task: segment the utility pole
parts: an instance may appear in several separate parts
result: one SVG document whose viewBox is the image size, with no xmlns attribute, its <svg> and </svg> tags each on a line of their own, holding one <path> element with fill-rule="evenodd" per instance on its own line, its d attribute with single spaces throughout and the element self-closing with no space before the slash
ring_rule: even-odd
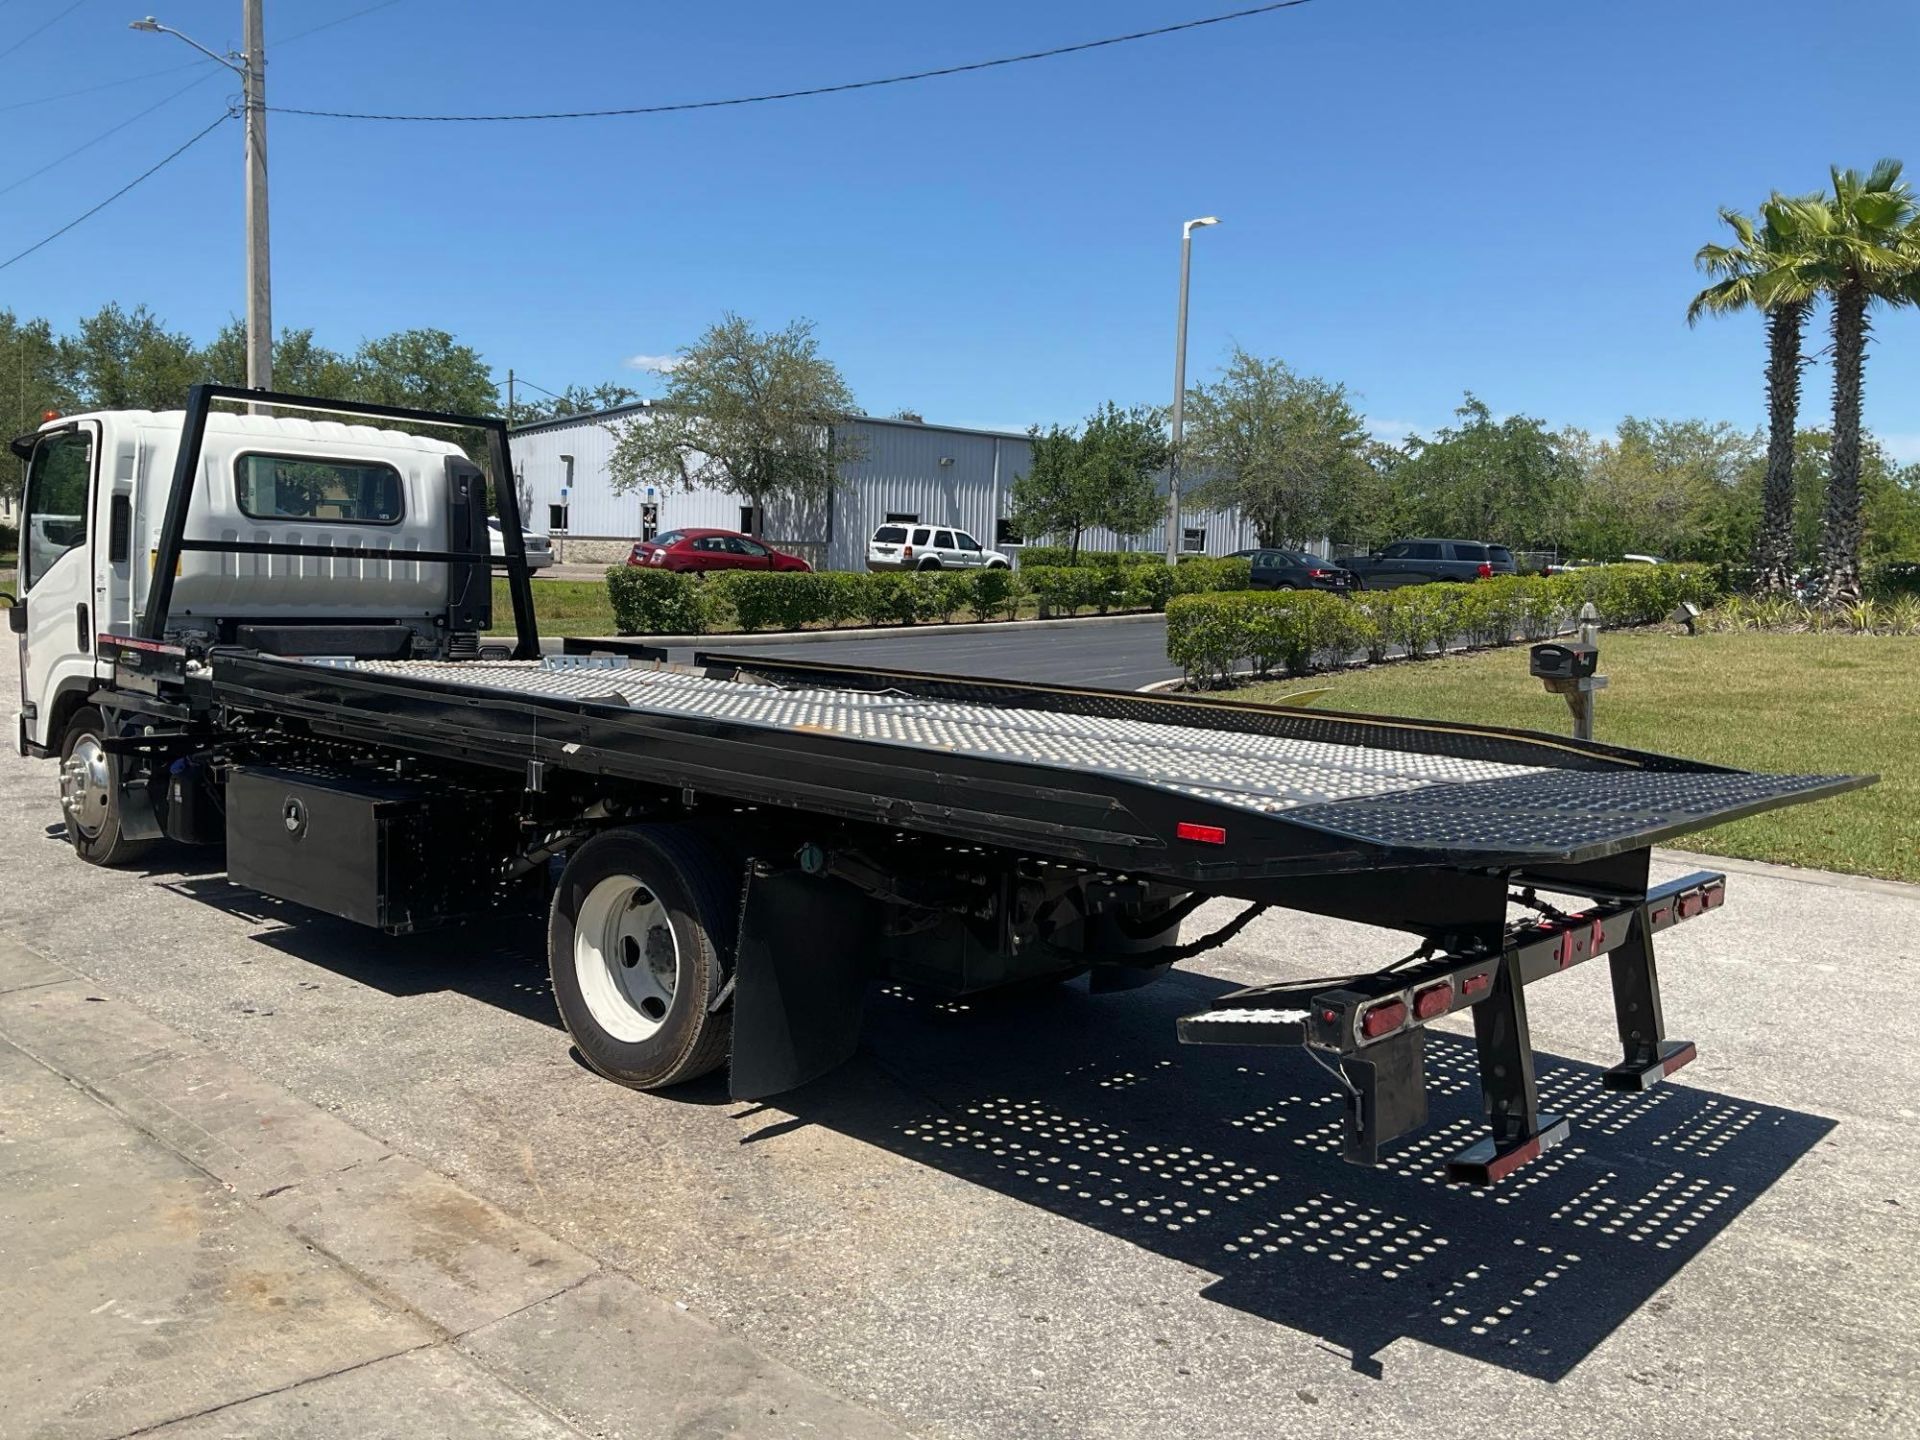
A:
<svg viewBox="0 0 1920 1440">
<path fill-rule="evenodd" d="M 271 280 L 267 174 L 263 0 L 243 0 L 243 30 L 245 95 L 247 302 L 247 385 L 253 389 L 272 389 L 272 361 Z"/>
<path fill-rule="evenodd" d="M 509 429 L 513 426 L 515 419 L 515 371 L 510 367 L 508 372 L 507 389 L 507 414 L 506 418 Z"/>
<path fill-rule="evenodd" d="M 1187 323 L 1190 274 L 1191 237 L 1194 229 L 1217 224 L 1218 218 L 1209 216 L 1186 221 L 1182 227 L 1180 280 L 1178 306 L 1174 393 L 1171 416 L 1171 448 L 1169 466 L 1169 490 L 1167 528 L 1167 564 L 1177 565 L 1183 537 L 1180 500 L 1180 472 L 1185 383 L 1184 378 L 1187 344 Z"/>
<path fill-rule="evenodd" d="M 264 56 L 263 0 L 243 0 L 243 51 L 220 54 L 150 16 L 129 23 L 133 30 L 174 36 L 239 76 L 243 83 L 246 266 L 247 386 L 254 389 L 272 389 L 272 333 Z"/>
</svg>

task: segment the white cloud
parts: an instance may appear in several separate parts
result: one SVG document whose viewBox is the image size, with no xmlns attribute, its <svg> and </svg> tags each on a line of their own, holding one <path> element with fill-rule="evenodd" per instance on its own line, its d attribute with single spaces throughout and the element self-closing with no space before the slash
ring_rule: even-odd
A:
<svg viewBox="0 0 1920 1440">
<path fill-rule="evenodd" d="M 1365 421 L 1369 432 L 1376 440 L 1389 444 L 1398 444 L 1425 428 L 1411 421 L 1396 419 L 1375 419 L 1370 417 Z"/>
<path fill-rule="evenodd" d="M 666 355 L 635 354 L 627 358 L 624 363 L 630 369 L 657 374 L 667 374 L 683 363 L 682 357 L 670 354 Z"/>
<path fill-rule="evenodd" d="M 1897 463 L 1904 464 L 1920 461 L 1920 433 L 1884 433 L 1876 436 L 1889 456 Z"/>
</svg>

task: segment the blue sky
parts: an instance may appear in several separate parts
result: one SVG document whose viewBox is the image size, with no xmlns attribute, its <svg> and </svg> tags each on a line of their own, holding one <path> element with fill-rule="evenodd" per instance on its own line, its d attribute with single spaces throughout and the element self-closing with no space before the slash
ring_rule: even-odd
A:
<svg viewBox="0 0 1920 1440">
<path fill-rule="evenodd" d="M 1756 0 L 1734 7 L 1642 0 L 1573 5 L 1501 0 L 1317 0 L 1301 8 L 1125 47 L 852 95 L 671 116 L 511 125 L 397 125 L 278 116 L 271 120 L 275 317 L 341 347 L 401 326 L 441 326 L 544 387 L 613 379 L 653 387 L 628 358 L 671 353 L 729 307 L 768 327 L 809 316 L 866 409 L 997 428 L 1077 418 L 1107 399 L 1164 403 L 1170 390 L 1180 220 L 1221 215 L 1196 241 L 1189 377 L 1203 379 L 1236 343 L 1348 384 L 1382 434 L 1436 427 L 1469 388 L 1495 409 L 1606 430 L 1625 414 L 1761 420 L 1760 325 L 1752 317 L 1685 327 L 1694 249 L 1717 234 L 1716 208 L 1822 184 L 1829 161 L 1863 166 L 1920 138 L 1912 82 L 1920 14 L 1910 0 Z M 1073 42 L 1233 9 L 1233 0 L 711 3 L 404 0 L 270 49 L 270 104 L 387 111 L 575 109 L 699 99 L 881 75 Z M 154 112 L 5 198 L 0 254 L 27 245 L 139 172 L 215 116 L 233 86 L 210 65 L 198 86 L 185 46 L 125 27 L 145 9 L 217 49 L 239 42 L 238 0 L 88 0 L 10 56 L 0 118 L 0 186 L 158 101 Z M 231 125 L 85 225 L 0 275 L 0 305 L 67 324 L 106 301 L 142 302 L 203 338 L 242 306 L 240 131 Z M 1868 421 L 1905 458 L 1920 458 L 1920 315 L 1882 316 L 1868 373 Z M 267 0 L 269 41 L 366 9 L 372 0 Z M 68 1 L 0 2 L 0 51 Z M 1807 418 L 1827 409 L 1825 365 L 1808 373 Z M 20 107 L 40 95 L 142 76 L 83 97 Z"/>
</svg>

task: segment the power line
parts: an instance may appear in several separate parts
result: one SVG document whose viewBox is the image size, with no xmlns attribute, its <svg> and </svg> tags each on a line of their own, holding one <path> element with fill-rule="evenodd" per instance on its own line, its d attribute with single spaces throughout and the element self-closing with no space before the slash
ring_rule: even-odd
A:
<svg viewBox="0 0 1920 1440">
<path fill-rule="evenodd" d="M 39 35 L 56 24 L 82 5 L 86 0 L 73 0 L 73 2 L 34 29 L 28 32 L 6 49 L 0 52 L 0 60 L 9 57 Z"/>
<path fill-rule="evenodd" d="M 178 158 L 228 120 L 234 118 L 237 112 L 231 109 L 223 111 L 213 122 L 148 169 L 92 207 L 50 234 L 0 263 L 1 272 L 62 236 L 110 205 Z"/>
<path fill-rule="evenodd" d="M 0 105 L 1 113 L 82 96 L 204 67 L 216 63 L 212 59 L 198 58 L 182 64 L 144 72 L 57 93 Z M 295 43 L 317 33 L 400 3 L 402 0 L 380 0 L 380 2 L 321 23 L 283 38 L 275 38 L 271 43 L 273 48 Z"/>
<path fill-rule="evenodd" d="M 143 109 L 89 139 L 31 172 L 0 188 L 0 195 L 5 195 L 70 159 L 177 99 L 217 76 L 209 74 L 197 78 L 154 104 Z"/>
<path fill-rule="evenodd" d="M 647 106 L 582 111 L 509 114 L 380 114 L 272 106 L 266 107 L 279 113 L 320 118 L 410 122 L 471 122 L 544 121 L 648 115 L 731 107 L 857 91 L 979 71 L 1099 49 L 1235 21 L 1308 4 L 1311 0 L 1276 0 L 1270 3 L 1166 26 L 1015 55 L 886 77 L 739 97 Z"/>
<path fill-rule="evenodd" d="M 334 27 L 398 4 L 402 0 L 379 0 L 379 2 L 313 26 L 285 37 L 274 37 L 269 43 L 274 48 L 295 42 Z"/>
</svg>

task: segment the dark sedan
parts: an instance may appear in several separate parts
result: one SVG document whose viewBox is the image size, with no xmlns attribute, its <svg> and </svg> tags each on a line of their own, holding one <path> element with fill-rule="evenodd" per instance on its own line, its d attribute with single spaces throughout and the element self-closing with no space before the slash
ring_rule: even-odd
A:
<svg viewBox="0 0 1920 1440">
<path fill-rule="evenodd" d="M 1344 593 L 1355 588 L 1355 579 L 1350 572 L 1312 554 L 1271 549 L 1260 549 L 1250 553 L 1251 565 L 1251 588 L 1258 590 L 1296 590 L 1315 589 Z"/>
</svg>

